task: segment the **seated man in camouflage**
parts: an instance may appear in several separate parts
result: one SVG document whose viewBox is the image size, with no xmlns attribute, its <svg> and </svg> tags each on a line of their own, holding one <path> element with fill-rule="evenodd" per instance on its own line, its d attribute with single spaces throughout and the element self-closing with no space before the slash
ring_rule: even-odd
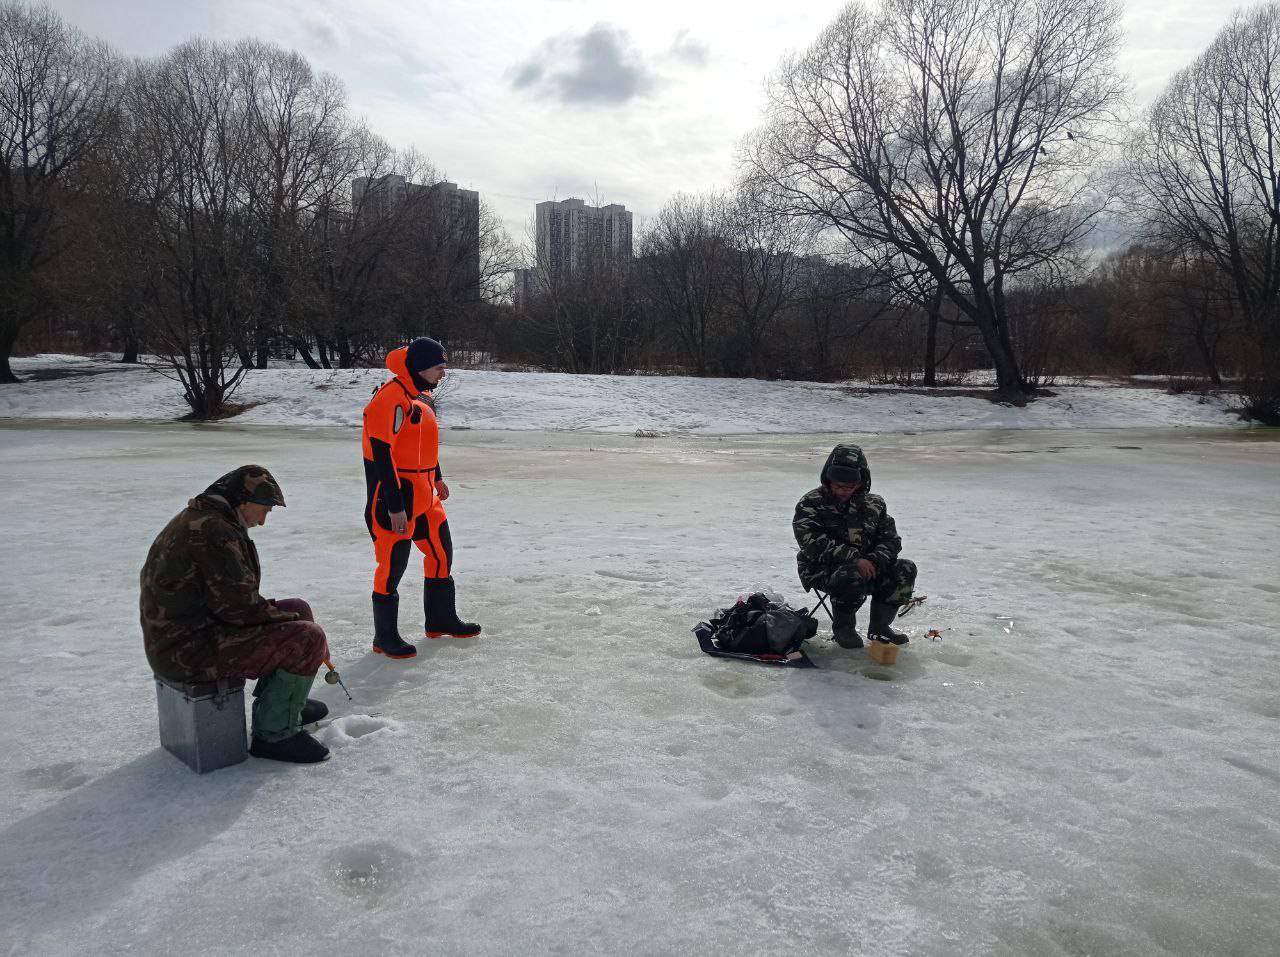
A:
<svg viewBox="0 0 1280 957">
<path fill-rule="evenodd" d="M 883 498 L 870 492 L 870 473 L 863 451 L 855 445 L 836 445 L 820 472 L 820 486 L 806 494 L 797 505 L 792 527 L 799 547 L 797 559 L 800 580 L 805 589 L 817 588 L 830 594 L 834 640 L 844 648 L 859 648 L 864 644 L 856 629 L 856 611 L 870 596 L 871 600 L 869 638 L 903 645 L 909 637 L 891 627 L 899 608 L 911 599 L 917 572 L 914 562 L 898 558 L 902 544 Z"/>
<path fill-rule="evenodd" d="M 296 763 L 316 763 L 330 756 L 327 748 L 301 729 L 302 724 L 321 719 L 329 710 L 323 703 L 306 698 L 316 673 L 328 653 L 326 637 L 302 599 L 266 600 L 259 593 L 261 570 L 257 551 L 247 529 L 263 525 L 272 507 L 285 505 L 280 488 L 269 472 L 260 466 L 245 465 L 217 480 L 168 523 L 152 544 L 141 574 L 141 621 L 147 658 L 155 674 L 172 681 L 202 683 L 227 678 L 257 679 L 254 695 L 251 755 Z"/>
</svg>

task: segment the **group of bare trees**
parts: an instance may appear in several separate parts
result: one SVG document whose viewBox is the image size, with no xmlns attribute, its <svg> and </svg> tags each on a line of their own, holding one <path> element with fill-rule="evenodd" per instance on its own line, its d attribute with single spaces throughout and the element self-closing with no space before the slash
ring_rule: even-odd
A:
<svg viewBox="0 0 1280 957">
<path fill-rule="evenodd" d="M 1087 173 L 1098 158 L 1100 137 L 1123 101 L 1123 86 L 1114 64 L 1119 45 L 1118 8 L 1109 0 L 886 0 L 875 9 L 858 2 L 847 7 L 805 54 L 786 60 L 771 87 L 768 121 L 748 150 L 748 173 L 780 215 L 806 217 L 830 231 L 907 297 L 950 304 L 979 332 L 996 373 L 999 392 L 1015 398 L 1030 389 L 1014 346 L 1008 295 L 1016 286 L 1057 282 L 1067 273 L 1103 202 L 1089 187 Z"/>
<path fill-rule="evenodd" d="M 349 366 L 368 360 L 380 346 L 413 333 L 465 337 L 470 318 L 501 293 L 501 278 L 513 265 L 513 247 L 492 210 L 450 200 L 458 192 L 414 153 L 397 152 L 349 114 L 342 84 L 295 53 L 252 40 L 229 45 L 193 40 L 152 61 L 126 62 L 76 32 L 48 10 L 3 2 L 0 15 L 0 380 L 14 381 L 7 361 L 21 328 L 54 313 L 92 341 L 112 340 L 128 359 L 144 354 L 178 382 L 195 416 L 217 416 L 247 369 L 265 367 L 273 351 L 296 353 L 313 366 Z M 386 184 L 409 185 L 398 196 Z"/>
<path fill-rule="evenodd" d="M 786 59 L 770 84 L 767 118 L 743 149 L 741 183 L 730 196 L 676 197 L 660 212 L 643 237 L 637 269 L 654 328 L 680 342 L 680 363 L 694 372 L 753 375 L 782 364 L 831 374 L 849 369 L 832 343 L 851 339 L 889 365 L 897 342 L 910 348 L 927 384 L 935 381 L 938 356 L 978 354 L 995 370 L 999 394 L 1019 402 L 1037 385 L 1056 326 L 1027 316 L 1084 274 L 1085 243 L 1108 200 L 1092 178 L 1115 134 L 1125 88 L 1115 65 L 1120 39 L 1118 7 L 1110 0 L 886 0 L 875 7 L 854 1 L 805 53 Z M 760 355 L 766 337 L 782 330 L 809 343 L 807 358 L 773 343 L 768 361 Z"/>
<path fill-rule="evenodd" d="M 602 311 L 626 349 L 610 351 L 606 361 L 678 368 L 698 374 L 751 375 L 786 369 L 817 377 L 872 371 L 935 383 L 939 365 L 992 367 L 999 397 L 1021 402 L 1055 374 L 1154 372 L 1242 384 L 1262 418 L 1276 419 L 1280 357 L 1280 4 L 1273 2 L 1237 13 L 1204 53 L 1176 76 L 1140 121 L 1129 119 L 1125 84 L 1117 68 L 1120 10 L 1115 0 L 883 0 L 877 6 L 854 0 L 807 50 L 785 60 L 770 84 L 766 120 L 742 149 L 740 183 L 731 194 L 677 195 L 648 224 L 631 271 L 582 276 L 586 287 L 626 287 L 625 308 Z M 1096 233 L 1101 223 L 1128 240 L 1118 247 Z M 572 310 L 561 309 L 560 327 L 572 326 Z"/>
<path fill-rule="evenodd" d="M 1132 209 L 1147 241 L 1159 252 L 1163 269 L 1173 274 L 1178 304 L 1208 371 L 1216 378 L 1219 372 L 1219 347 L 1225 337 L 1239 336 L 1248 346 L 1237 353 L 1238 370 L 1248 376 L 1251 400 L 1262 417 L 1280 418 L 1280 4 L 1273 2 L 1236 13 L 1200 57 L 1174 77 L 1147 115 L 1145 126 L 1131 146 Z"/>
<path fill-rule="evenodd" d="M 157 60 L 127 64 L 47 11 L 0 0 L 0 380 L 13 380 L 7 361 L 21 330 L 62 311 L 97 341 L 107 334 L 127 356 L 161 355 L 198 415 L 214 414 L 242 374 L 284 347 L 316 366 L 360 364 L 394 339 L 425 330 L 498 357 L 582 373 L 648 369 L 724 375 L 785 374 L 829 378 L 863 371 L 934 384 L 940 369 L 993 368 L 1000 398 L 1022 402 L 1054 374 L 1159 372 L 1243 385 L 1259 415 L 1276 417 L 1280 371 L 1280 1 L 1241 11 L 1137 120 L 1116 65 L 1121 39 L 1117 0 L 853 0 L 806 51 L 786 59 L 770 81 L 765 121 L 742 145 L 739 181 L 728 192 L 673 196 L 640 233 L 634 260 L 588 253 L 514 310 L 499 304 L 514 248 L 490 209 L 460 214 L 431 168 L 412 153 L 398 153 L 349 115 L 341 84 L 294 54 L 260 43 L 186 43 Z M 385 182 L 418 183 L 394 204 L 383 190 L 352 191 L 352 181 Z"/>
<path fill-rule="evenodd" d="M 679 370 L 699 375 L 757 376 L 773 371 L 778 354 L 765 346 L 783 314 L 800 299 L 805 270 L 810 267 L 808 227 L 801 222 L 771 215 L 746 193 L 691 195 L 677 194 L 660 211 L 642 235 L 636 259 L 621 259 L 601 247 L 581 249 L 571 269 L 539 271 L 531 301 L 522 304 L 514 345 L 544 365 L 577 372 L 617 372 L 641 368 Z"/>
<path fill-rule="evenodd" d="M 8 360 L 22 328 L 49 314 L 57 301 L 53 292 L 68 269 L 80 237 L 77 225 L 85 220 L 91 189 L 86 176 L 118 124 L 124 69 L 108 49 L 65 28 L 59 19 L 46 9 L 33 11 L 10 3 L 0 3 L 0 382 L 15 382 Z"/>
</svg>

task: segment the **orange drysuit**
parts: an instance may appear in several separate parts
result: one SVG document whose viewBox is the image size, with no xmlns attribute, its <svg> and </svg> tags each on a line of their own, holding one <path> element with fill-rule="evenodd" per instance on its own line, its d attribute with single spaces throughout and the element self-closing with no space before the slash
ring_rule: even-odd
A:
<svg viewBox="0 0 1280 957">
<path fill-rule="evenodd" d="M 367 488 L 365 519 L 374 542 L 376 562 L 374 595 L 394 596 L 407 565 L 411 540 L 424 555 L 424 578 L 433 579 L 449 578 L 452 558 L 452 544 L 445 511 L 436 489 L 436 482 L 442 477 L 439 464 L 439 428 L 431 396 L 418 388 L 406 364 L 407 348 L 401 347 L 388 354 L 385 365 L 395 375 L 375 392 L 363 413 L 363 454 Z M 402 535 L 392 531 L 390 514 L 405 511 L 409 524 Z"/>
</svg>

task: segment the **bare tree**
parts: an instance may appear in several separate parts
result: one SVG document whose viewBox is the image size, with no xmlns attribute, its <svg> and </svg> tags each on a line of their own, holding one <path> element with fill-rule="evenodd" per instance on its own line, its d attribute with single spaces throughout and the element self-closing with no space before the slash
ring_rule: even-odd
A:
<svg viewBox="0 0 1280 957">
<path fill-rule="evenodd" d="M 256 143 L 248 114 L 248 98 L 230 47 L 194 40 L 176 48 L 160 62 L 139 67 L 131 85 L 129 103 L 136 127 L 133 151 L 149 159 L 154 172 L 138 179 L 137 204 L 155 211 L 151 234 L 156 278 L 154 295 L 149 298 L 149 337 L 161 371 L 180 382 L 195 418 L 217 418 L 246 371 L 235 350 L 252 326 L 254 263 L 258 235 L 248 208 Z"/>
<path fill-rule="evenodd" d="M 399 174 L 408 178 L 433 176 L 429 167 L 413 153 L 398 153 L 386 141 L 360 126 L 351 137 L 355 175 L 371 186 L 358 195 L 347 182 L 311 217 L 305 238 L 311 282 L 311 297 L 290 323 L 290 340 L 309 364 L 325 367 L 349 367 L 370 359 L 378 343 L 391 339 L 397 332 L 399 303 L 403 300 L 405 279 L 397 264 L 406 261 L 408 227 L 416 209 L 415 202 L 386 203 L 380 186 Z M 313 360 L 308 347 L 315 346 L 318 355 Z"/>
<path fill-rule="evenodd" d="M 1136 242 L 1107 256 L 1081 286 L 1080 295 L 1092 317 L 1093 350 L 1126 363 L 1125 372 L 1161 372 L 1181 375 L 1202 373 L 1214 385 L 1222 385 L 1224 372 L 1241 369 L 1240 325 L 1231 285 L 1215 264 L 1201 253 L 1168 242 L 1158 245 Z"/>
<path fill-rule="evenodd" d="M 469 324 L 482 305 L 494 302 L 505 293 L 505 279 L 518 264 L 519 254 L 497 213 L 482 198 L 473 208 L 470 202 L 454 202 L 457 191 L 452 184 L 434 183 L 426 185 L 421 212 L 409 225 L 408 252 L 413 261 L 405 273 L 413 289 L 413 300 L 417 314 L 412 327 L 449 342 L 467 338 Z"/>
<path fill-rule="evenodd" d="M 1150 235 L 1211 263 L 1227 281 L 1243 322 L 1257 346 L 1254 374 L 1273 383 L 1276 407 L 1280 408 L 1280 5 L 1274 2 L 1236 13 L 1201 56 L 1176 76 L 1151 108 L 1144 129 L 1130 149 L 1134 204 Z"/>
<path fill-rule="evenodd" d="M 848 352 L 872 326 L 881 320 L 891 305 L 890 295 L 877 273 L 862 263 L 852 264 L 841 261 L 828 253 L 806 256 L 798 266 L 796 278 L 796 300 L 789 311 L 801 320 L 798 336 L 804 344 L 807 353 L 802 360 L 809 376 L 822 381 L 849 374 Z"/>
<path fill-rule="evenodd" d="M 155 190 L 150 203 L 144 201 L 145 184 L 159 173 L 150 157 L 137 151 L 139 140 L 134 114 L 128 109 L 120 110 L 117 133 L 109 138 L 85 173 L 93 188 L 86 193 L 85 215 L 79 227 L 84 241 L 71 255 L 64 254 L 61 259 L 74 259 L 79 294 L 74 305 L 83 325 L 99 322 L 120 349 L 123 363 L 138 363 L 146 332 L 145 317 L 148 303 L 156 292 L 155 258 L 152 243 L 157 212 Z"/>
<path fill-rule="evenodd" d="M 266 368 L 270 341 L 286 332 L 289 317 L 297 311 L 297 300 L 306 293 L 308 248 L 302 240 L 309 221 L 334 204 L 336 195 L 345 192 L 357 166 L 357 150 L 352 148 L 356 132 L 348 118 L 342 82 L 330 74 L 316 74 L 301 55 L 249 39 L 229 52 L 245 97 L 245 116 L 253 145 L 246 171 L 246 205 L 257 235 L 255 250 L 253 323 L 244 330 L 252 337 L 236 344 L 243 364 Z"/>
<path fill-rule="evenodd" d="M 638 288 L 636 272 L 629 264 L 590 246 L 580 250 L 571 269 L 538 271 L 531 301 L 524 304 L 523 325 L 530 355 L 546 366 L 567 372 L 601 374 L 632 370 L 645 347 L 643 303 Z"/>
<path fill-rule="evenodd" d="M 1110 0 L 885 0 L 877 12 L 858 2 L 850 4 L 805 54 L 785 61 L 771 86 L 768 120 L 746 151 L 747 167 L 783 213 L 815 219 L 874 260 L 897 255 L 925 269 L 959 311 L 979 328 L 995 368 L 999 392 L 1013 399 L 1029 392 L 1018 365 L 1004 297 L 1018 275 L 1059 259 L 1088 234 L 1101 204 L 1089 191 L 1085 174 L 1097 159 L 1103 134 L 1123 100 L 1123 84 L 1113 65 L 1120 40 L 1118 7 Z"/>
<path fill-rule="evenodd" d="M 0 2 L 0 383 L 17 382 L 8 362 L 22 327 L 50 311 L 57 298 L 49 282 L 49 270 L 76 237 L 68 225 L 67 209 L 83 200 L 89 184 L 81 172 L 115 128 L 120 89 L 120 64 L 104 44 L 85 38 L 47 8 L 33 8 L 18 3 Z"/>
<path fill-rule="evenodd" d="M 940 360 L 944 361 L 958 345 L 968 341 L 972 333 L 957 333 L 960 329 L 975 330 L 974 324 L 953 307 L 950 311 L 956 315 L 948 315 L 945 285 L 935 278 L 933 272 L 918 262 L 893 253 L 888 258 L 875 263 L 872 271 L 878 280 L 877 284 L 892 297 L 891 301 L 902 307 L 903 319 L 909 323 L 915 320 L 915 310 L 922 310 L 925 316 L 922 384 L 929 387 L 936 386 L 939 357 L 939 330 L 944 327 L 950 331 L 947 346 Z M 944 254 L 941 266 L 953 275 L 953 284 L 964 284 L 964 277 L 949 254 Z"/>
<path fill-rule="evenodd" d="M 723 208 L 725 282 L 724 293 L 727 324 L 732 335 L 728 345 L 735 361 L 725 361 L 725 370 L 733 374 L 758 375 L 762 341 L 770 331 L 779 313 L 798 298 L 800 275 L 804 265 L 803 257 L 809 246 L 812 230 L 801 219 L 778 215 L 754 193 L 748 183 L 741 186 Z"/>
<path fill-rule="evenodd" d="M 641 256 L 645 266 L 648 295 L 661 320 L 673 331 L 683 345 L 684 357 L 698 375 L 708 375 L 716 332 L 726 305 L 728 274 L 726 256 L 728 239 L 725 218 L 726 198 L 717 194 L 697 196 L 677 193 L 661 210 L 639 241 Z"/>
</svg>

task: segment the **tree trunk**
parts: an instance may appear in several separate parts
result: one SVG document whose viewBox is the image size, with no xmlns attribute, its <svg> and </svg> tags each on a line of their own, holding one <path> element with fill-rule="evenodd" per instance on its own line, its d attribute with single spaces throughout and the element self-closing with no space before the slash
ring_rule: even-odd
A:
<svg viewBox="0 0 1280 957">
<path fill-rule="evenodd" d="M 978 294 L 972 308 L 971 317 L 981 335 L 996 373 L 997 394 L 1005 400 L 1021 403 L 1025 401 L 1026 390 L 1007 331 L 997 320 L 995 306 L 989 296 Z"/>
<path fill-rule="evenodd" d="M 123 350 L 121 362 L 127 364 L 138 364 L 139 360 L 139 344 L 137 336 L 131 333 L 126 333 L 123 338 Z"/>
<path fill-rule="evenodd" d="M 1217 366 L 1214 350 L 1208 340 L 1202 325 L 1198 325 L 1195 331 L 1194 338 L 1207 374 L 1214 385 L 1221 386 L 1222 382 L 1221 376 Z"/>
<path fill-rule="evenodd" d="M 989 320 L 977 323 L 996 373 L 998 394 L 1008 400 L 1020 402 L 1025 399 L 1026 391 L 1008 335 Z"/>
<path fill-rule="evenodd" d="M 927 305 L 928 312 L 926 346 L 923 385 L 927 387 L 936 387 L 937 343 L 937 334 L 939 322 L 939 315 L 943 294 L 942 286 L 938 284 Z"/>
<path fill-rule="evenodd" d="M 10 318 L 0 319 L 0 384 L 6 384 L 17 383 L 21 381 L 13 373 L 10 364 L 10 357 L 18 336 L 19 327 L 16 321 Z"/>
<path fill-rule="evenodd" d="M 311 354 L 305 341 L 300 338 L 291 338 L 290 341 L 308 367 L 311 369 L 321 369 L 320 365 Z"/>
<path fill-rule="evenodd" d="M 338 363 L 337 367 L 344 369 L 354 367 L 354 357 L 350 345 L 350 340 L 344 336 L 335 343 Z"/>
</svg>

